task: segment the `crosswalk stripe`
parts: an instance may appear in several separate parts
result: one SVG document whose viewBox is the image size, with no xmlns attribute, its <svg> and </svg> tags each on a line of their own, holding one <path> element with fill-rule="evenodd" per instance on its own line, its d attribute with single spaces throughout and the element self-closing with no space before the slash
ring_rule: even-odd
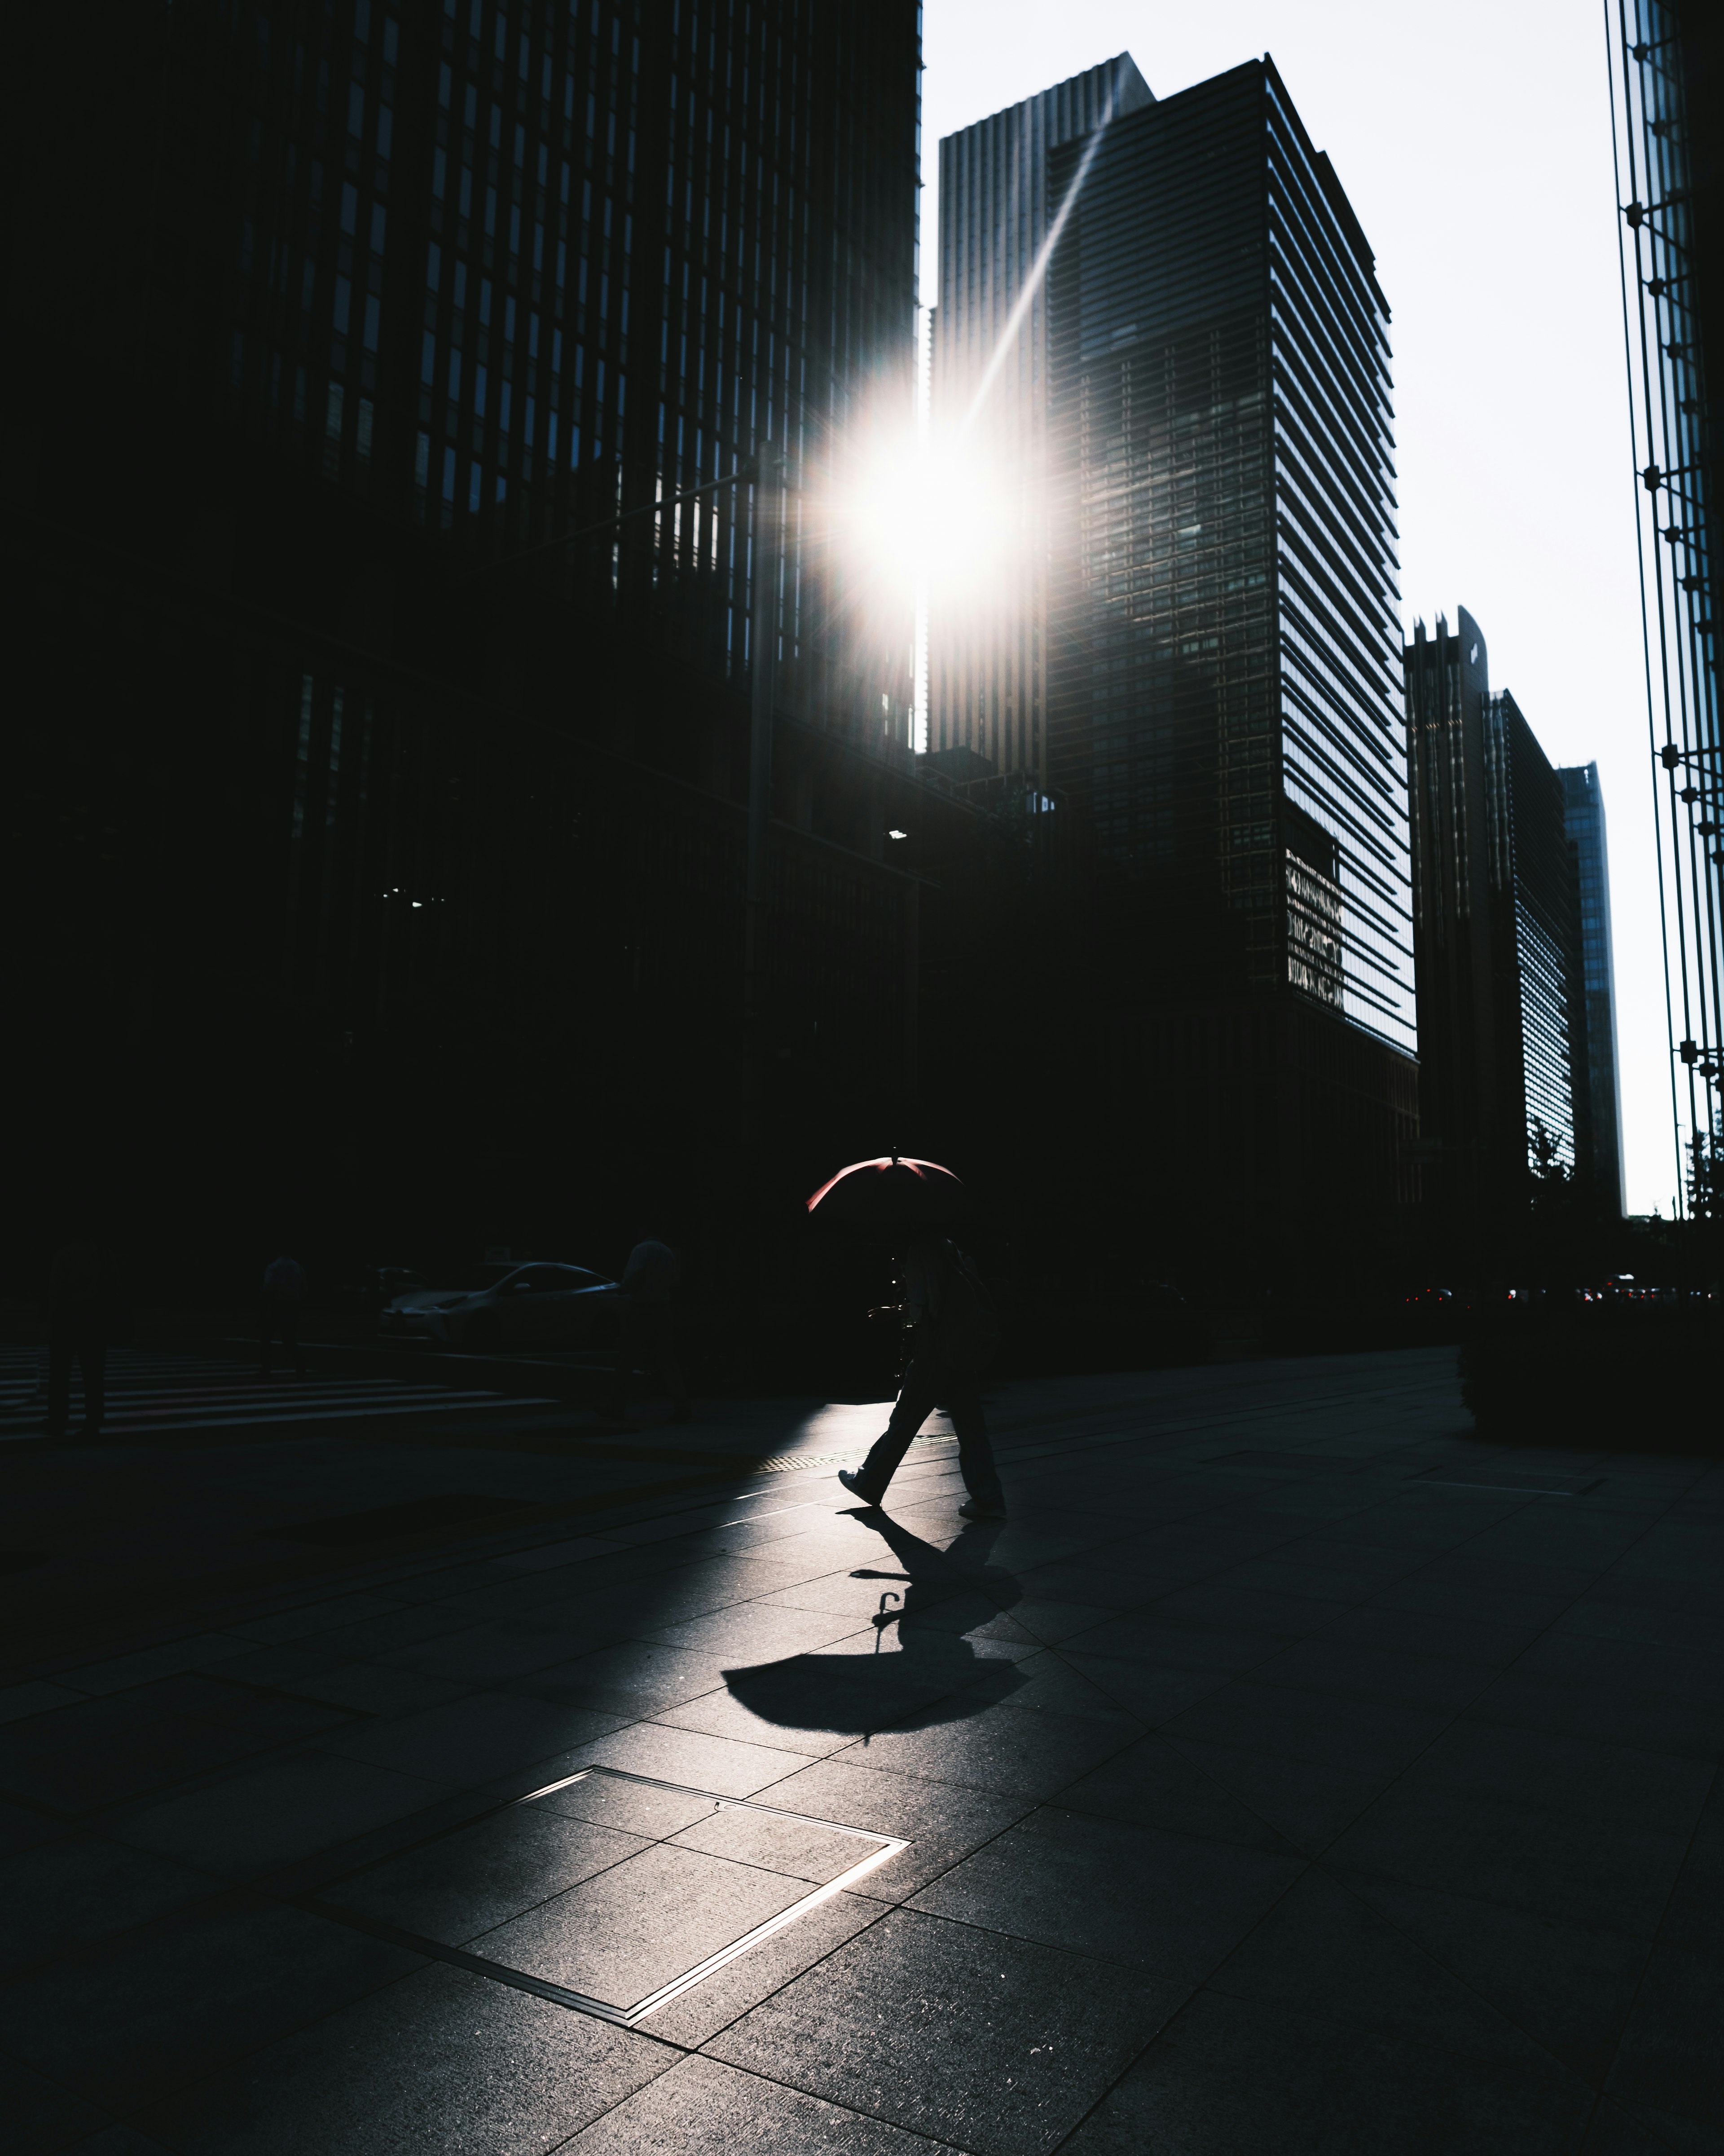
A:
<svg viewBox="0 0 1724 2156">
<path fill-rule="evenodd" d="M 245 1376 L 233 1363 L 196 1357 L 155 1356 L 136 1349 L 114 1349 L 107 1356 L 104 1435 L 165 1434 L 178 1430 L 234 1428 L 490 1407 L 531 1408 L 557 1405 L 550 1398 L 515 1399 L 488 1390 L 460 1390 L 387 1378 L 309 1378 L 275 1381 Z M 38 1435 L 47 1405 L 48 1355 L 42 1348 L 0 1348 L 0 1440 Z M 81 1376 L 74 1365 L 70 1414 L 75 1420 L 82 1409 Z"/>
</svg>

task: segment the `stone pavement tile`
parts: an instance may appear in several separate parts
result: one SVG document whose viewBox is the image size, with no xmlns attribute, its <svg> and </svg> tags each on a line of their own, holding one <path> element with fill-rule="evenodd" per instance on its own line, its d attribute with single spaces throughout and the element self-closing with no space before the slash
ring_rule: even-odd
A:
<svg viewBox="0 0 1724 2156">
<path fill-rule="evenodd" d="M 1468 1706 L 1470 1719 L 1511 1723 L 1598 1738 L 1633 1748 L 1680 1754 L 1715 1763 L 1724 1751 L 1724 1707 L 1663 1691 L 1651 1691 L 1629 1686 L 1578 1681 L 1509 1670 Z"/>
<path fill-rule="evenodd" d="M 884 1916 L 883 1904 L 859 1895 L 844 1892 L 819 1904 L 654 2012 L 639 2026 L 663 2041 L 693 2048 L 705 2045 L 716 2034 Z"/>
<path fill-rule="evenodd" d="M 1154 1605 L 1156 1615 L 1172 1620 L 1277 1637 L 1280 1640 L 1307 1637 L 1345 1614 L 1353 1605 L 1350 1600 L 1325 1600 L 1307 1595 L 1276 1594 L 1231 1584 L 1224 1578 L 1180 1589 L 1159 1599 Z"/>
<path fill-rule="evenodd" d="M 1593 2092 L 1558 2076 L 1480 2061 L 1277 2008 L 1205 1992 L 1192 2000 L 1064 2146 L 1067 2156 L 1574 2156 L 1593 2107 Z"/>
<path fill-rule="evenodd" d="M 73 1830 L 64 1820 L 49 1818 L 37 1810 L 0 1801 L 0 1856 L 6 1856 L 65 1837 Z"/>
<path fill-rule="evenodd" d="M 1362 1602 L 1376 1590 L 1377 1575 L 1356 1569 L 1321 1566 L 1287 1555 L 1285 1545 L 1271 1555 L 1253 1558 L 1218 1576 L 1213 1584 L 1219 1589 L 1323 1601 L 1345 1609 Z"/>
<path fill-rule="evenodd" d="M 1254 1677 L 1234 1680 L 1165 1725 L 1169 1738 L 1235 1746 L 1241 1750 L 1285 1753 L 1288 1756 L 1362 1774 L 1386 1775 L 1405 1767 L 1452 1721 L 1452 1712 L 1396 1701 L 1378 1700 L 1265 1682 Z"/>
<path fill-rule="evenodd" d="M 632 2005 L 799 1900 L 810 1890 L 803 1881 L 663 1844 L 653 1845 L 466 1943 L 471 1952 L 621 2008 Z"/>
<path fill-rule="evenodd" d="M 5 1912 L 0 1932 L 0 1971 L 8 1973 L 95 1938 L 146 1922 L 220 1891 L 225 1883 L 202 1871 L 103 1840 L 80 1835 L 0 1861 L 0 1909 Z"/>
<path fill-rule="evenodd" d="M 1326 1871 L 1537 2042 L 1566 2071 L 1596 2087 L 1603 2082 L 1650 1951 L 1647 1942 L 1583 1923 L 1567 1923 L 1538 1914 L 1325 1864 Z"/>
<path fill-rule="evenodd" d="M 369 1619 L 402 1614 L 403 1602 L 383 1594 L 362 1592 L 316 1599 L 259 1618 L 240 1620 L 230 1629 L 239 1636 L 263 1644 L 273 1645 L 310 1639 Z"/>
<path fill-rule="evenodd" d="M 138 2122 L 182 2156 L 540 2156 L 664 2072 L 681 2055 L 652 2040 L 449 1967 L 432 1967 L 262 2049 L 232 2069 L 151 2108 Z"/>
<path fill-rule="evenodd" d="M 1053 1949 L 899 1908 L 711 2041 L 705 2053 L 864 2113 L 988 2156 L 1039 2156 L 1054 2148 L 1182 2000 L 1180 1987 Z"/>
<path fill-rule="evenodd" d="M 691 1789 L 710 1790 L 720 1795 L 749 1797 L 779 1781 L 804 1763 L 800 1756 L 789 1750 L 713 1737 L 654 1723 L 644 1723 L 616 1732 L 585 1747 L 564 1772 L 581 1764 L 604 1764 Z M 547 1781 L 559 1770 L 547 1763 Z"/>
<path fill-rule="evenodd" d="M 1164 1672 L 1147 1671 L 1139 1664 L 1111 1664 L 1098 1656 L 1080 1670 L 1069 1655 L 1050 1650 L 1035 1650 L 1017 1661 L 1015 1671 L 1021 1682 L 1010 1694 L 1013 1707 L 1111 1720 L 1124 1717 L 1141 1727 L 1145 1718 L 1136 1712 L 1134 1694 L 1147 1682 L 1152 1686 L 1156 1678 L 1169 1680 L 1180 1691 L 1179 1705 L 1188 1704 L 1207 1687 L 1225 1679 L 1188 1671 Z"/>
<path fill-rule="evenodd" d="M 1188 1753 L 1158 1737 L 1147 1736 L 1061 1793 L 1060 1804 L 1068 1809 L 1284 1856 L 1304 1853 Z"/>
<path fill-rule="evenodd" d="M 1661 1944 L 1655 1947 L 1609 2079 L 1610 2092 L 1629 2102 L 1650 2104 L 1716 2131 L 1724 2128 L 1724 1945 L 1715 1935 L 1711 1953 Z"/>
<path fill-rule="evenodd" d="M 116 1840 L 235 1879 L 250 1876 L 287 1864 L 431 1806 L 450 1794 L 445 1785 L 322 1753 L 309 1753 L 286 1758 L 132 1811 L 114 1822 L 108 1830 Z"/>
<path fill-rule="evenodd" d="M 902 1582 L 905 1575 L 884 1553 L 880 1565 L 829 1573 L 758 1598 L 760 1607 L 828 1614 L 848 1618 L 852 1624 L 876 1612 L 889 1570 L 891 1578 Z M 919 1582 L 919 1599 L 927 1606 L 959 1594 L 964 1584 L 956 1577 Z"/>
<path fill-rule="evenodd" d="M 0 2016 L 8 2053 L 115 2112 L 125 2113 L 422 1966 L 415 1956 L 338 1925 L 244 1894 L 233 1893 L 82 1950 L 0 1989 Z"/>
<path fill-rule="evenodd" d="M 1051 1796 L 1132 1742 L 1136 1732 L 1131 1723 L 1044 1712 L 1018 1712 L 1008 1704 L 993 1705 L 967 1718 L 952 1720 L 938 1707 L 926 1710 L 897 1727 L 877 1732 L 867 1741 L 866 1762 L 884 1770 L 1009 1794 L 1040 1798 Z"/>
<path fill-rule="evenodd" d="M 1145 1604 L 1167 1584 L 1152 1578 L 1132 1558 L 1109 1563 L 1060 1563 L 1026 1568 L 1017 1576 L 1026 1598 L 1086 1604 L 1109 1610 L 1130 1610 Z"/>
<path fill-rule="evenodd" d="M 282 1689 L 308 1698 L 326 1701 L 357 1714 L 395 1717 L 408 1714 L 459 1697 L 470 1688 L 463 1684 L 395 1670 L 367 1661 L 352 1661 L 283 1681 Z"/>
<path fill-rule="evenodd" d="M 579 1707 L 488 1690 L 387 1722 L 370 1722 L 325 1741 L 319 1749 L 330 1754 L 459 1786 L 487 1786 L 505 1773 L 615 1731 L 621 1717 Z"/>
<path fill-rule="evenodd" d="M 324 1889 L 321 1899 L 452 1946 L 463 1943 L 651 1845 L 644 1840 L 530 1805 L 516 1805 L 495 1816 L 345 1878 Z"/>
<path fill-rule="evenodd" d="M 219 1675 L 187 1672 L 146 1685 L 125 1696 L 128 1705 L 159 1714 L 180 1714 L 213 1723 L 268 1746 L 282 1745 L 346 1726 L 353 1718 L 348 1710 L 276 1689 L 228 1681 L 225 1671 Z"/>
<path fill-rule="evenodd" d="M 1691 1839 L 1659 1934 L 1662 1943 L 1716 1952 L 1724 1934 L 1724 1774 L 1716 1779 Z"/>
<path fill-rule="evenodd" d="M 768 2148 L 796 2152 L 796 2156 L 935 2156 L 934 2144 L 886 2124 L 706 2058 L 690 2056 L 590 2127 L 567 2147 L 567 2156 L 660 2156 L 664 2150 L 700 2150 L 704 2156 L 753 2156 Z"/>
<path fill-rule="evenodd" d="M 461 1632 L 471 1620 L 447 1605 L 393 1605 L 385 1609 L 307 1635 L 308 1642 L 340 1661 L 393 1658 L 399 1650 Z"/>
<path fill-rule="evenodd" d="M 1317 1856 L 1383 1792 L 1396 1769 L 1385 1764 L 1368 1772 L 1326 1763 L 1208 1743 L 1163 1731 L 1164 1738 L 1306 1856 Z"/>
<path fill-rule="evenodd" d="M 1299 2012 L 1320 2002 L 1322 2017 L 1473 2058 L 1516 2064 L 1538 2073 L 1556 2072 L 1563 2063 L 1360 1896 L 1321 1866 L 1307 1870 L 1208 1981 L 1211 1991 Z"/>
<path fill-rule="evenodd" d="M 808 1886 L 824 1885 L 875 1853 L 879 1845 L 832 1826 L 777 1815 L 777 1811 L 725 1806 L 676 1834 L 670 1845 L 784 1874 Z"/>
<path fill-rule="evenodd" d="M 1285 1649 L 1286 1640 L 1274 1634 L 1172 1619 L 1158 1606 L 1111 1618 L 1085 1631 L 1075 1645 L 1082 1654 L 1144 1661 L 1174 1668 L 1235 1673 L 1249 1669 Z"/>
<path fill-rule="evenodd" d="M 1023 1817 L 1031 1808 L 1029 1799 L 976 1791 L 880 1770 L 869 1763 L 869 1750 L 858 1747 L 844 1757 L 812 1763 L 758 1793 L 763 1804 L 911 1840 L 911 1846 L 866 1876 L 854 1892 L 876 1900 L 901 1902 Z"/>
<path fill-rule="evenodd" d="M 1628 2106 L 1607 2094 L 1600 2096 L 1583 2148 L 1583 2156 L 1724 2156 L 1724 2133 L 1644 2105 Z"/>
<path fill-rule="evenodd" d="M 1062 1650 L 1060 1659 L 1075 1674 L 1105 1696 L 1117 1711 L 1128 1714 L 1147 1728 L 1157 1727 L 1232 1681 L 1225 1670 L 1157 1666 L 1149 1661 L 1119 1659 L 1083 1651 L 1085 1643 L 1081 1640 Z"/>
<path fill-rule="evenodd" d="M 0 2056 L 0 2121 L 3 2121 L 9 2156 L 46 2156 L 80 2144 L 108 2125 L 108 2116 L 74 2092 L 76 2083 L 64 2087 L 14 2061 Z"/>
<path fill-rule="evenodd" d="M 1724 1602 L 1701 1610 L 1650 1606 L 1636 1599 L 1624 1601 L 1606 1594 L 1612 1583 L 1608 1577 L 1596 1591 L 1570 1606 L 1553 1628 L 1554 1634 L 1583 1639 L 1614 1640 L 1656 1647 L 1711 1649 L 1718 1636 L 1724 1610 Z"/>
<path fill-rule="evenodd" d="M 1538 1912 L 1572 1924 L 1601 1926 L 1628 1935 L 1651 1938 L 1683 1860 L 1685 1839 L 1614 1823 L 1602 1830 L 1598 1822 L 1449 1784 L 1416 1769 L 1405 1775 L 1331 1845 L 1326 1856 L 1334 1866 L 1370 1871 L 1408 1883 Z"/>
<path fill-rule="evenodd" d="M 857 1620 L 850 1614 L 786 1609 L 751 1601 L 695 1620 L 658 1626 L 650 1637 L 706 1656 L 716 1656 L 728 1663 L 756 1662 L 781 1659 L 814 1651 L 854 1632 Z"/>
<path fill-rule="evenodd" d="M 1435 1656 L 1496 1668 L 1507 1666 L 1541 1636 L 1540 1628 L 1466 1619 L 1448 1610 L 1441 1614 L 1387 1607 L 1378 1598 L 1358 1606 L 1323 1629 L 1320 1637 L 1326 1640 Z"/>
<path fill-rule="evenodd" d="M 122 1691 L 183 1671 L 216 1665 L 248 1653 L 250 1641 L 237 1634 L 210 1633 L 177 1640 L 98 1662 L 82 1665 L 59 1671 L 60 1680 L 85 1695 L 100 1696 Z"/>
<path fill-rule="evenodd" d="M 590 1643 L 582 1633 L 555 1616 L 542 1614 L 534 1618 L 501 1621 L 441 1633 L 438 1636 L 378 1651 L 368 1657 L 392 1668 L 472 1686 L 490 1686 L 556 1666 Z"/>
<path fill-rule="evenodd" d="M 1532 1806 L 1687 1838 L 1697 1827 L 1714 1775 L 1711 1765 L 1681 1755 L 1650 1752 L 1541 1728 L 1463 1718 L 1443 1732 L 1419 1763 L 1419 1774 L 1445 1787 L 1506 1798 Z"/>
<path fill-rule="evenodd" d="M 131 2127 L 118 2124 L 73 2145 L 67 2156 L 172 2156 L 165 2143 L 146 2137 Z"/>
<path fill-rule="evenodd" d="M 852 1728 L 819 1729 L 786 1724 L 754 1709 L 721 1683 L 719 1688 L 680 1705 L 660 1710 L 651 1719 L 669 1727 L 788 1750 L 808 1757 L 822 1757 L 849 1746 L 856 1733 Z M 906 1712 L 915 1702 L 906 1701 Z"/>
<path fill-rule="evenodd" d="M 70 1818 L 80 1816 L 195 1775 L 211 1772 L 266 1748 L 264 1741 L 191 1717 L 154 1713 L 121 1697 L 88 1701 L 0 1729 L 0 1789 Z"/>
<path fill-rule="evenodd" d="M 911 1906 L 983 1928 L 1122 1963 L 1188 1987 L 1200 1983 L 1302 1873 L 1306 1860 L 1050 1807 L 1038 1812 L 922 1891 Z"/>
<path fill-rule="evenodd" d="M 1480 1694 L 1494 1679 L 1496 1671 L 1484 1665 L 1357 1641 L 1324 1638 L 1302 1640 L 1256 1668 L 1253 1674 L 1263 1682 L 1398 1702 L 1437 1709 L 1459 1710 Z"/>
<path fill-rule="evenodd" d="M 714 1798 L 685 1789 L 659 1787 L 609 1774 L 587 1775 L 532 1801 L 534 1807 L 606 1827 L 620 1834 L 654 1840 L 666 1839 L 700 1820 L 711 1816 L 719 1807 Z"/>
<path fill-rule="evenodd" d="M 1519 1667 L 1531 1673 L 1578 1681 L 1679 1693 L 1711 1702 L 1724 1702 L 1724 1653 L 1696 1645 L 1629 1640 L 1555 1630 L 1524 1656 Z"/>
<path fill-rule="evenodd" d="M 541 1699 L 583 1705 L 628 1719 L 643 1718 L 723 1688 L 724 1665 L 718 1656 L 655 1640 L 625 1640 L 608 1645 L 511 1681 L 510 1691 Z"/>
<path fill-rule="evenodd" d="M 0 1689 L 0 1724 L 23 1719 L 58 1707 L 79 1703 L 86 1695 L 62 1685 L 36 1680 Z"/>
</svg>

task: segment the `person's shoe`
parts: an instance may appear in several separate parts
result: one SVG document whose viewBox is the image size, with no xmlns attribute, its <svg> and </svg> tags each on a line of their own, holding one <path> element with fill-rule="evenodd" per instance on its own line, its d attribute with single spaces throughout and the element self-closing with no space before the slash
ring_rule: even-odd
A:
<svg viewBox="0 0 1724 2156">
<path fill-rule="evenodd" d="M 962 1517 L 975 1521 L 1004 1523 L 1008 1518 L 1007 1512 L 1003 1503 L 985 1503 L 975 1497 L 967 1498 L 958 1508 Z"/>
<path fill-rule="evenodd" d="M 840 1468 L 837 1476 L 842 1485 L 864 1505 L 871 1508 L 878 1508 L 880 1500 L 869 1497 L 861 1487 L 859 1472 Z"/>
</svg>

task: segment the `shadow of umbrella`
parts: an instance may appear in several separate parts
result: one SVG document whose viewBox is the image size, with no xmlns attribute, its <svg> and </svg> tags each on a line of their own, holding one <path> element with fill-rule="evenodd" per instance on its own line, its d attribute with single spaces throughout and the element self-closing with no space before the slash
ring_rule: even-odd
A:
<svg viewBox="0 0 1724 2156">
<path fill-rule="evenodd" d="M 916 1714 L 926 1722 L 963 1719 L 1008 1697 L 1025 1681 L 1013 1661 L 980 1656 L 965 1634 L 991 1621 L 1022 1598 L 1018 1579 L 988 1560 L 1002 1528 L 996 1523 L 973 1522 L 943 1552 L 880 1513 L 857 1516 L 882 1536 L 898 1563 L 895 1570 L 859 1568 L 851 1577 L 882 1583 L 872 1653 L 804 1656 L 724 1671 L 730 1693 L 757 1716 L 783 1727 L 866 1736 Z M 883 1652 L 889 1631 L 895 1630 L 897 1652 Z"/>
</svg>

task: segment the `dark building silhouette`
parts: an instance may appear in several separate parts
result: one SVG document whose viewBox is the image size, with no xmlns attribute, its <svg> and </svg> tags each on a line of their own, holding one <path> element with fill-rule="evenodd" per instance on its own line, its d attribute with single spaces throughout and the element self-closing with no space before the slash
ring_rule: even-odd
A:
<svg viewBox="0 0 1724 2156">
<path fill-rule="evenodd" d="M 1208 1214 L 1240 1255 L 1369 1248 L 1417 1193 L 1415 1041 L 1403 723 L 1401 717 L 1388 311 L 1368 245 L 1327 158 L 1311 143 L 1273 64 L 1265 59 L 1137 110 L 1049 151 L 1049 200 L 1076 199 L 1052 254 L 1048 295 L 1049 495 L 1054 533 L 1048 696 L 1048 778 L 1092 826 L 1108 889 L 1115 1078 L 1131 1123 L 1145 1133 L 1147 1194 Z"/>
<path fill-rule="evenodd" d="M 744 1081 L 803 1100 L 904 1091 L 915 1081 L 919 891 L 885 832 L 964 823 L 961 803 L 923 800 L 911 752 L 911 603 L 882 599 L 847 560 L 824 509 L 855 439 L 912 394 L 920 18 L 913 0 L 593 0 L 550 8 L 461 0 L 396 12 L 379 0 L 187 0 L 172 8 L 33 13 L 13 48 L 12 580 L 43 665 L 15 765 L 11 861 L 44 1160 L 105 1130 L 177 1215 L 249 1205 L 260 1186 L 381 1223 L 487 1221 L 633 1177 L 639 1158 L 733 1141 Z M 655 502 L 741 471 L 763 448 L 787 457 L 791 488 L 780 591 L 767 1011 L 757 1040 L 741 1019 L 755 540 L 747 477 L 674 511 Z"/>
<path fill-rule="evenodd" d="M 1585 1022 L 1576 1029 L 1574 1091 L 1577 1134 L 1577 1163 L 1609 1209 L 1619 1214 L 1626 1210 L 1605 808 L 1596 763 L 1558 768 L 1564 794 L 1566 829 L 1575 856 Z"/>
<path fill-rule="evenodd" d="M 1466 610 L 1458 608 L 1454 629 L 1439 616 L 1434 636 L 1419 622 L 1405 656 L 1406 710 L 1413 817 L 1414 924 L 1419 993 L 1421 1132 L 1432 1160 L 1426 1171 L 1427 1195 L 1460 1254 L 1475 1250 L 1513 1220 L 1524 1204 L 1536 1133 L 1541 1129 L 1565 1169 L 1577 1163 L 1576 1067 L 1585 1070 L 1586 994 L 1582 965 L 1578 877 L 1567 821 L 1565 788 L 1508 692 L 1491 694 L 1485 639 Z M 1588 1097 L 1582 1094 L 1583 1150 Z"/>
</svg>

